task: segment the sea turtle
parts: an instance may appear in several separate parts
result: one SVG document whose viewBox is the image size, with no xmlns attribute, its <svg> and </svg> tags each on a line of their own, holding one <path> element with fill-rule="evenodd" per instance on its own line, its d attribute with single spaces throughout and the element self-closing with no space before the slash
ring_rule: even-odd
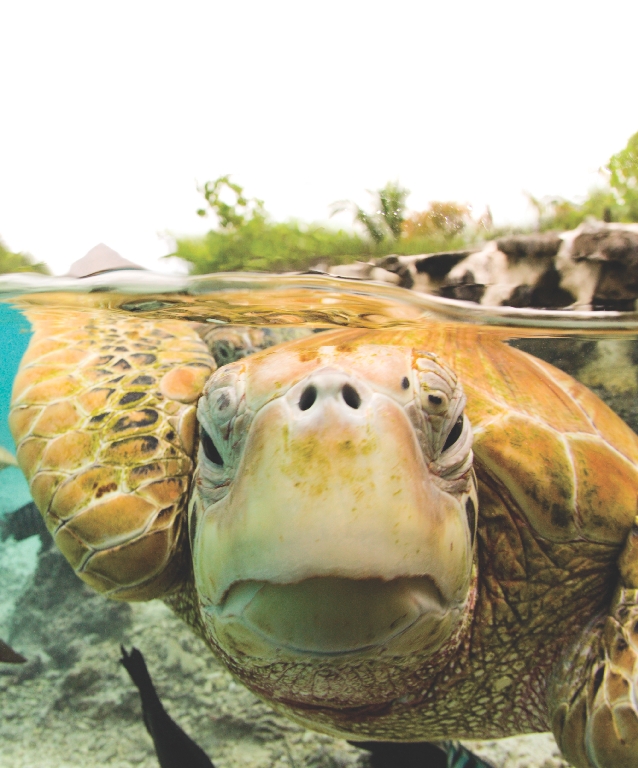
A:
<svg viewBox="0 0 638 768">
<path fill-rule="evenodd" d="M 553 367 L 505 344 L 497 333 L 465 325 L 426 324 L 398 330 L 335 330 L 279 345 L 214 370 L 215 362 L 192 323 L 111 314 L 30 310 L 34 334 L 15 381 L 10 421 L 20 465 L 55 541 L 82 579 L 111 598 L 129 600 L 163 599 L 196 629 L 232 672 L 255 693 L 298 722 L 333 735 L 372 740 L 479 739 L 552 729 L 564 756 L 577 767 L 638 766 L 638 437 L 587 389 Z"/>
</svg>

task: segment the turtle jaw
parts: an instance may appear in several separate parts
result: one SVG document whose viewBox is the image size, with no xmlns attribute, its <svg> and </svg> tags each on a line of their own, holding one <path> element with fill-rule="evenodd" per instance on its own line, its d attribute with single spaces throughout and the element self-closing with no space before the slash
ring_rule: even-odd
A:
<svg viewBox="0 0 638 768">
<path fill-rule="evenodd" d="M 447 636 L 451 615 L 449 608 L 433 581 L 427 577 L 396 578 L 390 581 L 375 578 L 358 580 L 329 577 L 317 577 L 290 584 L 251 581 L 237 582 L 230 588 L 221 604 L 209 606 L 205 611 L 207 620 L 221 644 L 243 654 L 262 659 L 272 657 L 274 650 L 278 657 L 301 658 L 376 654 L 391 644 L 393 653 L 436 650 Z"/>
</svg>

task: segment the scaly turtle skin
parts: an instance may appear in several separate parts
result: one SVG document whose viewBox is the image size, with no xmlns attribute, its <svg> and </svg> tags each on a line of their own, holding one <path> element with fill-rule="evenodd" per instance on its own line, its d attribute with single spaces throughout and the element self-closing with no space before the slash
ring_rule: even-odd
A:
<svg viewBox="0 0 638 768">
<path fill-rule="evenodd" d="M 36 330 L 15 383 L 11 421 L 19 463 L 30 482 L 33 496 L 57 542 L 81 578 L 111 597 L 131 600 L 161 597 L 195 628 L 237 677 L 272 705 L 307 726 L 355 739 L 406 740 L 497 737 L 552 728 L 565 758 L 583 768 L 638 767 L 638 437 L 593 394 L 566 375 L 473 327 L 435 325 L 400 331 L 340 330 L 287 343 L 226 365 L 211 376 L 215 363 L 193 325 L 95 314 L 60 315 L 33 310 L 29 316 Z"/>
</svg>

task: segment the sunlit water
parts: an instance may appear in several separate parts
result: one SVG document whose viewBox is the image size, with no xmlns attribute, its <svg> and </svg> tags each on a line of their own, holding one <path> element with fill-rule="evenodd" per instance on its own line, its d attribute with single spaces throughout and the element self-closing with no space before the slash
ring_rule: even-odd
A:
<svg viewBox="0 0 638 768">
<path fill-rule="evenodd" d="M 239 685 L 193 634 L 158 601 L 130 605 L 110 602 L 92 593 L 74 576 L 43 533 L 33 536 L 26 518 L 23 527 L 0 543 L 0 636 L 28 658 L 27 665 L 0 665 L 0 764 L 14 767 L 157 766 L 157 760 L 142 721 L 138 693 L 118 663 L 120 643 L 142 649 L 157 687 L 171 716 L 205 749 L 218 766 L 282 766 L 329 768 L 367 765 L 365 754 L 341 741 L 306 731 L 281 717 Z M 55 312 L 108 310 L 122 316 L 204 322 L 212 326 L 237 325 L 323 329 L 338 327 L 393 328 L 430 323 L 476 323 L 575 376 L 611 406 L 633 429 L 638 431 L 636 314 L 547 312 L 487 308 L 420 295 L 396 288 L 316 276 L 279 277 L 242 274 L 185 279 L 151 275 L 144 272 L 116 272 L 75 281 L 21 275 L 0 277 L 0 356 L 0 446 L 15 452 L 7 421 L 13 379 L 30 337 L 30 327 L 22 312 L 36 306 Z M 473 745 L 500 766 L 563 766 L 551 736 Z M 0 516 L 5 517 L 30 502 L 29 488 L 18 468 L 9 467 L 1 471 Z"/>
</svg>

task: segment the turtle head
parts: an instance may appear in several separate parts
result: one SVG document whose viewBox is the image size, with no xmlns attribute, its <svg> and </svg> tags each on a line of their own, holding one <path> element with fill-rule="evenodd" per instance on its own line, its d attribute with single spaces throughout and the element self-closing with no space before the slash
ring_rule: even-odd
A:
<svg viewBox="0 0 638 768">
<path fill-rule="evenodd" d="M 470 587 L 477 508 L 470 423 L 464 414 L 465 396 L 455 374 L 434 355 L 395 345 L 331 345 L 328 334 L 320 335 L 228 365 L 212 376 L 199 403 L 200 444 L 190 514 L 195 579 L 207 632 L 227 656 L 247 663 L 331 661 L 335 663 L 382 654 L 395 657 L 434 654 L 450 636 L 463 613 Z"/>
</svg>

